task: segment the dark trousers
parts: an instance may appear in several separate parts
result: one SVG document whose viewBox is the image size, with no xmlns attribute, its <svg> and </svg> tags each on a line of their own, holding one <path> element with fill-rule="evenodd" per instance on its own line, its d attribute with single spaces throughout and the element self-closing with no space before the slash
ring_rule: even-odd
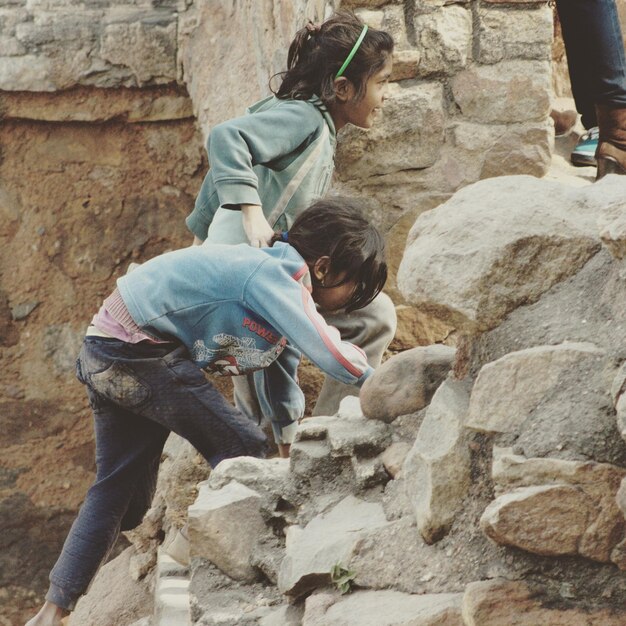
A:
<svg viewBox="0 0 626 626">
<path fill-rule="evenodd" d="M 622 34 L 615 0 L 556 0 L 568 62 L 571 84 L 577 110 L 581 115 L 583 124 L 587 129 L 597 125 L 595 105 L 599 104 L 617 108 L 626 107 L 626 63 Z"/>
<path fill-rule="evenodd" d="M 172 431 L 187 439 L 213 467 L 223 459 L 238 456 L 265 456 L 266 438 L 260 429 L 227 402 L 189 358 L 185 348 L 168 345 L 140 344 L 133 345 L 113 339 L 86 337 L 77 362 L 77 377 L 86 386 L 94 417 L 97 474 L 65 542 L 60 556 L 51 572 L 47 599 L 71 611 L 78 598 L 84 593 L 115 542 L 120 531 L 132 529 L 140 523 L 153 498 L 161 454 L 168 435 Z"/>
</svg>

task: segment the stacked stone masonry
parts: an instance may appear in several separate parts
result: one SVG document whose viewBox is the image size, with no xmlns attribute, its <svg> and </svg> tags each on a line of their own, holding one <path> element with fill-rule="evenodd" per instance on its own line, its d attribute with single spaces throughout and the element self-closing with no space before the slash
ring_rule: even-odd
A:
<svg viewBox="0 0 626 626">
<path fill-rule="evenodd" d="M 415 193 L 439 192 L 450 193 L 468 183 L 489 176 L 520 173 L 543 174 L 549 161 L 551 130 L 548 123 L 551 72 L 552 10 L 542 3 L 436 2 L 417 0 L 413 2 L 348 2 L 367 24 L 388 30 L 396 40 L 394 87 L 378 125 L 369 134 L 354 128 L 342 134 L 337 162 L 340 181 L 353 193 L 383 194 L 393 185 L 395 210 L 406 211 L 415 207 Z M 67 0 L 10 1 L 0 8 L 0 92 L 20 93 L 20 103 L 27 93 L 60 94 L 78 88 L 118 91 L 122 88 L 187 87 L 197 119 L 206 134 L 215 123 L 244 112 L 245 105 L 268 93 L 268 76 L 284 68 L 288 40 L 308 16 L 319 20 L 333 8 L 334 2 L 302 0 L 289 9 L 278 3 L 232 3 L 183 0 L 107 2 Z M 110 95 L 97 94 L 95 101 L 67 103 L 58 113 L 74 108 L 76 119 L 92 119 L 91 108 Z M 183 102 L 165 109 L 176 120 L 185 107 Z M 16 116 L 15 107 L 3 108 L 2 117 Z M 21 117 L 40 118 L 21 107 Z M 367 185 L 373 175 L 377 180 L 375 190 Z M 142 119 L 135 113 L 128 121 Z M 410 171 L 410 180 L 401 177 Z"/>
</svg>

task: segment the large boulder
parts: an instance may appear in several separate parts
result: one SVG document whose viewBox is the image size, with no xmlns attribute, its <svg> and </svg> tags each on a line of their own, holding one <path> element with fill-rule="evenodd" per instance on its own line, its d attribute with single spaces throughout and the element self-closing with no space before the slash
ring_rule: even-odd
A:
<svg viewBox="0 0 626 626">
<path fill-rule="evenodd" d="M 589 188 L 577 189 L 558 183 L 522 176 L 514 176 L 483 181 L 467 187 L 439 207 L 418 217 L 408 237 L 406 251 L 398 272 L 398 286 L 408 302 L 454 322 L 457 327 L 483 330 L 495 327 L 515 308 L 534 301 L 556 284 L 577 273 L 601 247 L 597 221 L 604 202 L 613 203 L 616 195 L 623 194 L 622 184 L 615 176 Z"/>
</svg>

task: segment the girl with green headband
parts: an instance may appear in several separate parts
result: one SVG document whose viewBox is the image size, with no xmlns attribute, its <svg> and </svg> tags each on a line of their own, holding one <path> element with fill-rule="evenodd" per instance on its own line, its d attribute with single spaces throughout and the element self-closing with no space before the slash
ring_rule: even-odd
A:
<svg viewBox="0 0 626 626">
<path fill-rule="evenodd" d="M 249 107 L 247 115 L 215 126 L 208 137 L 207 145 L 210 167 L 186 224 L 195 236 L 194 243 L 237 244 L 246 242 L 255 247 L 267 246 L 276 231 L 287 231 L 300 212 L 328 192 L 333 174 L 337 132 L 348 124 L 370 129 L 384 103 L 392 67 L 393 40 L 389 33 L 365 26 L 352 12 L 339 11 L 319 26 L 311 23 L 298 32 L 289 48 L 286 71 L 276 76 L 282 80 L 275 94 Z M 264 418 L 271 422 L 281 454 L 286 456 L 300 415 L 285 415 L 287 403 L 266 393 L 269 377 L 276 389 L 276 377 L 284 379 L 285 398 L 296 392 L 297 382 L 282 369 L 280 360 L 260 376 L 235 379 L 235 400 L 238 407 L 254 421 Z M 338 328 L 344 339 L 362 347 L 374 368 L 378 365 L 395 332 L 395 307 L 387 296 L 381 293 L 370 305 L 358 311 L 321 311 L 328 323 Z M 342 398 L 359 390 L 326 378 L 313 414 L 334 414 Z"/>
</svg>

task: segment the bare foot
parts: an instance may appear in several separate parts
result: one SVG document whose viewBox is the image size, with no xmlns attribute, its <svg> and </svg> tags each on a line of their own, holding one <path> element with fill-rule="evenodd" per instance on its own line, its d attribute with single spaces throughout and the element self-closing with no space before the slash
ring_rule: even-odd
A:
<svg viewBox="0 0 626 626">
<path fill-rule="evenodd" d="M 70 614 L 68 611 L 59 607 L 52 602 L 46 601 L 36 616 L 35 616 L 24 625 L 27 626 L 63 626 L 63 618 Z"/>
</svg>

